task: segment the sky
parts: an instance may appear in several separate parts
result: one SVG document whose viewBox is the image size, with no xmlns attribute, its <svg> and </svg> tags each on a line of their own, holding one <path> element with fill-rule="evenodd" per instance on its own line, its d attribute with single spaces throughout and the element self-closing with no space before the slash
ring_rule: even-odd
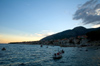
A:
<svg viewBox="0 0 100 66">
<path fill-rule="evenodd" d="M 42 39 L 42 38 L 56 33 L 61 32 L 65 30 L 72 29 L 75 27 L 79 26 L 83 26 L 87 28 L 93 28 L 100 27 L 100 0 L 0 0 L 0 43 L 18 42 L 25 41 L 36 41 Z"/>
</svg>

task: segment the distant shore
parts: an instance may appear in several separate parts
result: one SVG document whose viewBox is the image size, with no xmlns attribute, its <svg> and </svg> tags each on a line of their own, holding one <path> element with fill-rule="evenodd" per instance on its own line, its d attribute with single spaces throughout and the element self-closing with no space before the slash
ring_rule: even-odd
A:
<svg viewBox="0 0 100 66">
<path fill-rule="evenodd" d="M 74 44 L 70 43 L 69 45 L 69 43 L 65 44 L 38 44 L 26 43 L 8 43 L 11 44 L 20 44 L 33 45 L 46 45 L 50 46 L 48 45 L 54 46 L 67 47 L 85 47 L 96 46 L 100 46 L 100 41 L 93 41 L 86 43 L 83 45 L 78 44 Z"/>
<path fill-rule="evenodd" d="M 96 41 L 90 40 L 88 39 L 86 35 L 81 35 L 83 36 L 71 37 L 67 39 L 68 38 L 54 40 L 50 40 L 46 41 L 48 40 L 40 41 L 33 41 L 19 42 L 11 42 L 8 44 L 25 44 L 38 45 L 51 45 L 55 46 L 68 47 L 79 47 L 92 46 L 100 46 L 100 40 L 94 40 Z"/>
</svg>

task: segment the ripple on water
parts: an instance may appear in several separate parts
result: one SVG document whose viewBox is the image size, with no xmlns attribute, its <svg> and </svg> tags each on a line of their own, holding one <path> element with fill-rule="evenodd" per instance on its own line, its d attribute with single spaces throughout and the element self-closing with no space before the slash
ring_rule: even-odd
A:
<svg viewBox="0 0 100 66">
<path fill-rule="evenodd" d="M 1 51 L 0 49 L 0 65 L 3 66 L 94 66 L 92 65 L 97 66 L 99 66 L 100 64 L 100 49 L 95 50 L 92 46 L 92 48 L 83 47 L 85 48 L 69 47 L 62 47 L 62 48 L 58 46 L 53 46 L 55 47 L 49 46 L 51 47 L 46 48 L 47 46 L 40 47 L 39 45 L 12 45 L 8 44 L 10 45 L 0 45 L 0 48 L 5 47 L 6 47 L 7 50 L 5 51 Z M 66 52 L 64 53 L 62 58 L 58 60 L 54 60 L 52 57 L 53 53 L 57 52 L 58 50 L 59 49 L 57 48 L 62 49 Z M 88 49 L 88 51 L 85 51 L 85 49 Z M 81 49 L 82 51 L 79 50 Z"/>
</svg>

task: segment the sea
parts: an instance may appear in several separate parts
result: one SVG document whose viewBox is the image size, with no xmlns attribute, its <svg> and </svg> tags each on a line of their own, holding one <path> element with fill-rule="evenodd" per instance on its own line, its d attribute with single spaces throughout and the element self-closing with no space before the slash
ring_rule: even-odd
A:
<svg viewBox="0 0 100 66">
<path fill-rule="evenodd" d="M 42 47 L 39 45 L 33 45 L 17 44 L 0 44 L 0 66 L 100 66 L 100 47 L 63 47 L 57 46 L 43 45 Z M 60 59 L 53 59 L 53 54 L 58 52 L 59 51 L 63 49 L 65 52 L 66 53 L 62 54 L 62 58 Z M 7 48 L 5 49 L 7 50 L 2 50 L 3 47 Z"/>
</svg>

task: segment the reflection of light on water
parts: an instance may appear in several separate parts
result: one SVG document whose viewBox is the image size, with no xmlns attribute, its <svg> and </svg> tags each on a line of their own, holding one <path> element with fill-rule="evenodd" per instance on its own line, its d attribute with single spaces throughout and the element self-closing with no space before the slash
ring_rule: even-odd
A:
<svg viewBox="0 0 100 66">
<path fill-rule="evenodd" d="M 33 62 L 39 62 L 44 61 L 48 59 L 47 57 L 44 57 L 40 59 Z"/>
<path fill-rule="evenodd" d="M 96 56 L 98 57 L 93 57 L 93 62 L 97 62 L 98 65 L 100 65 L 100 57 Z"/>
<path fill-rule="evenodd" d="M 14 63 L 6 64 L 0 66 L 13 66 L 21 64 L 21 62 L 16 62 Z"/>
</svg>

